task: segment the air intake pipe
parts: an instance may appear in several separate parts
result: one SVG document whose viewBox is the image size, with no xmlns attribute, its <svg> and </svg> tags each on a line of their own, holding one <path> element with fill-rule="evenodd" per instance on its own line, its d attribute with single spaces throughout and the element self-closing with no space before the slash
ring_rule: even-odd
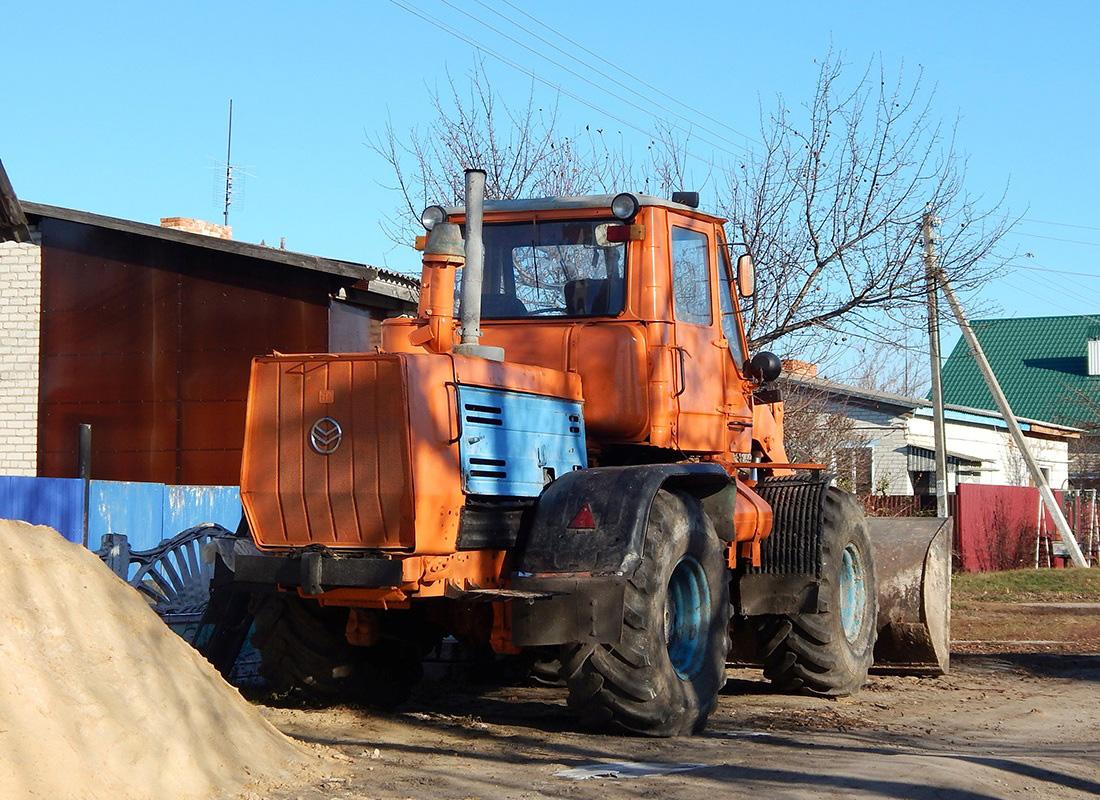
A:
<svg viewBox="0 0 1100 800">
<path fill-rule="evenodd" d="M 467 169 L 465 173 L 465 208 L 466 216 L 465 265 L 462 271 L 460 319 L 461 323 L 460 343 L 454 346 L 454 354 L 477 357 L 498 361 L 504 361 L 503 348 L 478 344 L 482 334 L 480 329 L 482 288 L 484 272 L 484 247 L 482 231 L 486 173 L 479 169 Z"/>
</svg>

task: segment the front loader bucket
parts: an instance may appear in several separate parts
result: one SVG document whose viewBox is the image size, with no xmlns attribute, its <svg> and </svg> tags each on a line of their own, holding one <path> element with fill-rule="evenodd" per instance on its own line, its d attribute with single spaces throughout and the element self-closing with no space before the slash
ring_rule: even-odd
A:
<svg viewBox="0 0 1100 800">
<path fill-rule="evenodd" d="M 946 674 L 949 668 L 950 632 L 951 550 L 952 522 L 950 518 L 922 517 L 866 518 L 878 583 L 878 639 L 874 653 L 874 667 L 885 671 L 932 675 Z"/>
</svg>

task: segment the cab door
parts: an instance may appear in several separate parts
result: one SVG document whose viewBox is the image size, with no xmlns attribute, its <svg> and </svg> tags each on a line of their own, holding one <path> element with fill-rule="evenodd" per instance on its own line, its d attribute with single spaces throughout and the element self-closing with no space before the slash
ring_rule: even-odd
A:
<svg viewBox="0 0 1100 800">
<path fill-rule="evenodd" d="M 721 319 L 721 330 L 724 341 L 723 375 L 724 373 L 726 425 L 729 431 L 731 453 L 749 453 L 751 449 L 751 429 L 753 418 L 744 371 L 747 361 L 747 347 L 738 308 L 739 295 L 729 251 L 720 236 L 715 251 L 717 263 L 718 283 L 717 289 Z"/>
<path fill-rule="evenodd" d="M 684 453 L 722 453 L 729 449 L 729 433 L 726 425 L 724 376 L 726 372 L 724 361 L 729 359 L 725 338 L 721 332 L 715 291 L 716 281 L 715 249 L 716 245 L 713 226 L 686 219 L 672 218 L 670 232 L 670 251 L 674 329 L 674 369 L 673 382 L 678 412 L 673 431 L 673 442 Z"/>
</svg>

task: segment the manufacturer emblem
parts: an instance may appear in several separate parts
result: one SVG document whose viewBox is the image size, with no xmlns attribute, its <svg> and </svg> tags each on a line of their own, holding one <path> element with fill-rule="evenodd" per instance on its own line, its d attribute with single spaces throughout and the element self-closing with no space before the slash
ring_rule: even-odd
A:
<svg viewBox="0 0 1100 800">
<path fill-rule="evenodd" d="M 338 448 L 342 440 L 342 428 L 332 417 L 323 417 L 314 423 L 310 431 L 310 445 L 315 452 L 322 455 L 330 455 Z"/>
</svg>

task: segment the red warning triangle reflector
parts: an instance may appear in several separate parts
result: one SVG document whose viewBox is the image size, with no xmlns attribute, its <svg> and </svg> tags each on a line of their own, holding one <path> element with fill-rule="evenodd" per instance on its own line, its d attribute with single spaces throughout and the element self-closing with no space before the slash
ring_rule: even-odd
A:
<svg viewBox="0 0 1100 800">
<path fill-rule="evenodd" d="M 589 505 L 585 503 L 567 527 L 571 529 L 596 529 L 596 523 Z"/>
</svg>

